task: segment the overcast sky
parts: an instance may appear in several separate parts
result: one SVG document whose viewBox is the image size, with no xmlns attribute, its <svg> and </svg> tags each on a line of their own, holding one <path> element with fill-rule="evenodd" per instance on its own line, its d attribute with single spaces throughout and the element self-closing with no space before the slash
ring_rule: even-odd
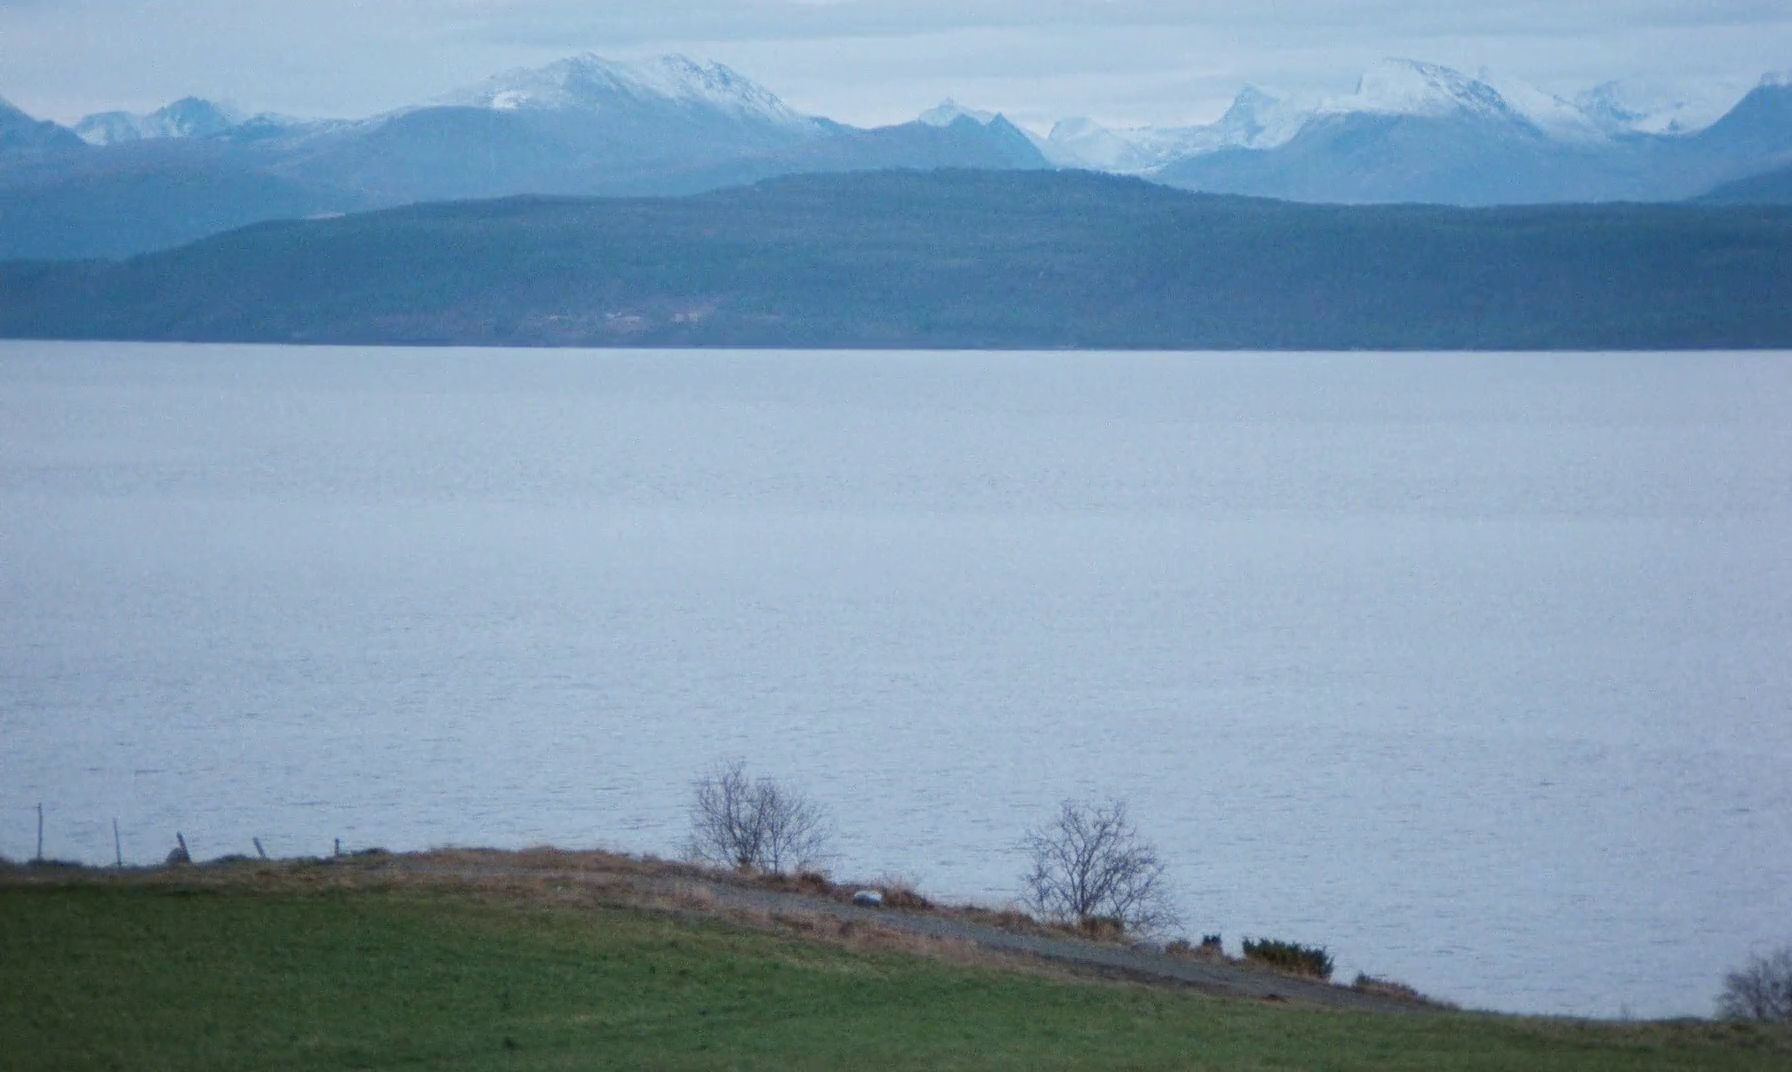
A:
<svg viewBox="0 0 1792 1072">
<path fill-rule="evenodd" d="M 623 59 L 674 51 L 731 64 L 800 109 L 859 124 L 903 122 L 948 96 L 1044 130 L 1056 118 L 1083 114 L 1112 123 L 1181 123 L 1211 120 L 1246 81 L 1301 95 L 1346 93 L 1364 66 L 1387 55 L 1425 59 L 1474 73 L 1486 69 L 1566 94 L 1614 78 L 1743 90 L 1766 72 L 1792 69 L 1792 3 L 1787 0 L 1483 0 L 1470 4 L 1381 0 L 962 0 L 305 0 L 0 0 L 0 95 L 35 115 L 66 121 L 106 108 L 148 110 L 187 94 L 231 101 L 245 108 L 314 116 L 362 116 L 431 98 L 499 71 L 587 51 Z"/>
</svg>

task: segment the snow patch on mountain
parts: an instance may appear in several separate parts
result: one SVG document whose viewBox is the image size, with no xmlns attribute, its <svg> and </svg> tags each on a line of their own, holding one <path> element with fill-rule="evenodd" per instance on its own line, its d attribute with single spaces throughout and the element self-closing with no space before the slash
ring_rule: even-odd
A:
<svg viewBox="0 0 1792 1072">
<path fill-rule="evenodd" d="M 602 110 L 623 101 L 668 102 L 720 112 L 734 117 L 793 127 L 813 126 L 818 121 L 792 110 L 767 89 L 721 63 L 700 64 L 682 55 L 668 55 L 640 62 L 611 61 L 589 53 L 535 68 L 509 71 L 443 98 L 437 103 L 505 110 Z"/>
<path fill-rule="evenodd" d="M 1491 86 L 1446 67 L 1414 60 L 1391 58 L 1375 63 L 1361 76 L 1355 93 L 1323 101 L 1319 110 L 1328 114 L 1380 114 L 1441 118 L 1464 114 L 1507 121 L 1516 114 L 1503 96 Z"/>
</svg>

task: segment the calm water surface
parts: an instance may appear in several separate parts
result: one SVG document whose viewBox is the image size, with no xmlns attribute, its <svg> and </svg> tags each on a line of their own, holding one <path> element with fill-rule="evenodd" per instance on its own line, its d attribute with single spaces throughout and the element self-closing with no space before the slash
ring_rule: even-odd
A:
<svg viewBox="0 0 1792 1072">
<path fill-rule="evenodd" d="M 1170 860 L 1189 930 L 1327 944 L 1347 978 L 1364 969 L 1476 1007 L 1593 1015 L 1707 1013 L 1724 970 L 1792 932 L 1792 355 L 1236 355 L 497 352 L 0 343 L 0 854 L 29 857 L 42 800 L 50 855 L 109 863 L 116 816 L 128 861 L 158 860 L 182 830 L 198 853 L 318 854 L 332 846 L 557 843 L 676 853 L 691 777 L 722 756 L 798 782 L 838 812 L 837 874 L 905 874 L 936 894 L 1001 901 L 1015 893 L 1020 833 L 1066 795 L 1121 793 Z"/>
</svg>

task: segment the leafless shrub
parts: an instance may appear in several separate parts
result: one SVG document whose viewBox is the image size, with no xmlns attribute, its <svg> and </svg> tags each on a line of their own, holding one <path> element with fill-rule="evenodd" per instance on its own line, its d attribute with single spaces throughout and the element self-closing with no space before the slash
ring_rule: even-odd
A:
<svg viewBox="0 0 1792 1072">
<path fill-rule="evenodd" d="M 1724 1019 L 1792 1023 L 1792 944 L 1768 954 L 1753 956 L 1745 967 L 1727 975 L 1718 1003 L 1719 1016 Z"/>
<path fill-rule="evenodd" d="M 720 765 L 695 783 L 689 849 L 693 858 L 717 865 L 779 874 L 814 863 L 823 855 L 831 835 L 831 824 L 821 808 L 798 792 L 768 778 L 749 779 L 743 761 L 737 760 Z"/>
<path fill-rule="evenodd" d="M 1144 934 L 1159 933 L 1179 923 L 1164 874 L 1165 868 L 1154 846 L 1141 839 L 1121 799 L 1090 803 L 1065 801 L 1052 821 L 1029 831 L 1023 842 L 1032 866 L 1023 879 L 1023 903 L 1043 917 L 1095 931 L 1105 924 Z"/>
</svg>

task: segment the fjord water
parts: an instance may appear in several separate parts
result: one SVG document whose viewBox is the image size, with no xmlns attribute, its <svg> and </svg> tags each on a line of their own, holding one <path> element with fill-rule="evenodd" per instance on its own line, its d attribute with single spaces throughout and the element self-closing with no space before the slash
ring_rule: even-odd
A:
<svg viewBox="0 0 1792 1072">
<path fill-rule="evenodd" d="M 1365 969 L 1475 1007 L 1596 1015 L 1707 1014 L 1724 970 L 1792 930 L 1792 356 L 1781 354 L 1231 354 L 456 351 L 3 343 L 0 362 L 0 854 L 29 857 L 43 801 L 47 855 L 110 863 L 116 816 L 127 862 L 158 861 L 181 830 L 197 853 L 322 854 L 332 847 L 554 844 L 677 853 L 691 778 L 723 756 L 799 783 L 838 815 L 838 875 L 906 874 L 936 894 L 1004 900 L 1023 866 L 1015 840 L 1064 796 L 1121 793 L 1170 862 L 1189 930 L 1327 944 L 1347 976 Z"/>
</svg>

